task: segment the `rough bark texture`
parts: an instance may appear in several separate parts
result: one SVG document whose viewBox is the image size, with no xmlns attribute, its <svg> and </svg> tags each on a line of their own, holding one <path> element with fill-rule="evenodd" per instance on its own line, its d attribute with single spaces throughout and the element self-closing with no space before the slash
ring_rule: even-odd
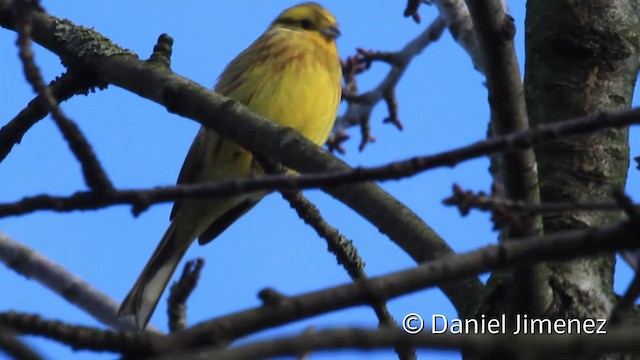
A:
<svg viewBox="0 0 640 360">
<path fill-rule="evenodd" d="M 639 64 L 640 0 L 575 0 L 531 1 L 527 3 L 525 91 L 529 118 L 533 126 L 598 112 L 630 107 Z M 609 129 L 592 135 L 564 139 L 537 151 L 541 198 L 543 202 L 581 200 L 604 201 L 611 200 L 613 190 L 624 188 L 629 164 L 628 129 Z M 615 260 L 614 253 L 562 263 L 550 264 L 550 285 L 553 291 L 552 301 L 546 307 L 546 316 L 576 318 L 606 318 L 616 301 L 612 288 Z M 568 229 L 579 229 L 619 220 L 622 213 L 587 212 L 568 212 L 544 218 L 545 234 Z"/>
</svg>

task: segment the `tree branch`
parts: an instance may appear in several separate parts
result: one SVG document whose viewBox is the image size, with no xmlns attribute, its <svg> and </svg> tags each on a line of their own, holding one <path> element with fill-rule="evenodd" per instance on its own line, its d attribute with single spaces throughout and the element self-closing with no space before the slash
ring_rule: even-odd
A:
<svg viewBox="0 0 640 360">
<path fill-rule="evenodd" d="M 432 155 L 412 158 L 375 167 L 340 170 L 327 173 L 311 174 L 303 174 L 299 176 L 267 175 L 244 179 L 225 180 L 217 183 L 170 186 L 151 189 L 119 190 L 105 196 L 90 192 L 78 192 L 68 197 L 62 197 L 42 195 L 25 198 L 17 202 L 0 204 L 0 217 L 20 215 L 40 210 L 66 211 L 96 209 L 118 204 L 128 204 L 133 205 L 134 216 L 139 214 L 153 204 L 189 198 L 232 196 L 257 191 L 288 190 L 338 186 L 367 181 L 379 181 L 399 179 L 417 174 L 424 171 L 441 167 L 452 167 L 464 161 L 483 156 L 546 144 L 561 137 L 591 133 L 606 128 L 617 128 L 640 123 L 640 107 L 616 112 L 609 112 L 558 122 L 528 130 L 476 142 L 466 146 Z M 322 152 L 320 157 L 333 160 L 331 156 Z M 336 161 L 337 167 L 342 163 Z"/>
<path fill-rule="evenodd" d="M 172 333 L 186 329 L 186 318 L 187 300 L 195 288 L 200 277 L 201 271 L 204 265 L 204 258 L 198 258 L 189 261 L 184 265 L 182 274 L 179 280 L 174 282 L 170 288 L 170 292 L 168 300 L 168 306 L 169 328 Z"/>
<path fill-rule="evenodd" d="M 529 129 L 529 124 L 522 80 L 513 42 L 515 34 L 515 26 L 511 17 L 506 13 L 500 0 L 465 0 L 472 19 L 481 54 L 489 92 L 489 102 L 491 110 L 491 127 L 494 135 L 502 135 Z M 500 161 L 500 177 L 505 189 L 506 196 L 510 199 L 523 201 L 535 204 L 540 203 L 540 195 L 535 155 L 532 149 L 502 154 Z M 547 272 L 543 264 L 533 267 L 523 267 L 515 270 L 509 312 L 518 313 L 541 314 L 552 300 L 548 285 Z M 542 218 L 538 215 L 522 216 L 520 226 L 510 226 L 505 228 L 504 239 L 517 238 L 543 234 Z"/>
<path fill-rule="evenodd" d="M 478 250 L 457 255 L 450 255 L 415 268 L 368 279 L 368 280 L 292 297 L 276 306 L 255 308 L 202 323 L 183 332 L 171 335 L 169 340 L 161 344 L 162 348 L 156 349 L 152 352 L 161 353 L 170 349 L 178 349 L 194 346 L 212 345 L 212 341 L 232 340 L 260 330 L 344 308 L 366 304 L 372 291 L 382 298 L 387 299 L 434 286 L 443 282 L 455 280 L 491 271 L 509 268 L 513 266 L 552 260 L 560 261 L 590 254 L 630 247 L 637 248 L 637 238 L 640 234 L 640 223 L 623 222 L 618 224 L 599 227 L 587 230 L 558 233 L 543 237 L 536 237 L 484 247 Z"/>
<path fill-rule="evenodd" d="M 475 334 L 471 333 L 457 334 L 448 333 L 432 334 L 425 328 L 425 333 L 412 335 L 397 329 L 381 329 L 375 330 L 359 328 L 345 328 L 323 330 L 309 334 L 265 340 L 242 345 L 227 350 L 207 349 L 179 353 L 180 359 L 188 360 L 204 359 L 227 360 L 256 359 L 297 355 L 309 351 L 329 351 L 357 349 L 367 351 L 390 348 L 396 346 L 411 346 L 426 349 L 458 351 L 467 352 L 476 356 L 500 357 L 509 356 L 516 358 L 527 358 L 531 355 L 556 358 L 582 358 L 591 354 L 618 353 L 640 353 L 640 335 L 637 329 L 616 329 L 600 335 L 582 333 L 578 334 L 559 334 L 551 335 L 533 334 L 518 336 L 508 334 Z M 174 359 L 176 354 L 156 357 L 152 359 Z"/>
<path fill-rule="evenodd" d="M 202 323 L 187 330 L 166 336 L 154 334 L 106 331 L 82 338 L 74 337 L 73 346 L 76 350 L 85 348 L 134 355 L 164 354 L 204 346 L 209 346 L 237 339 L 264 329 L 340 309 L 367 304 L 373 291 L 379 298 L 388 299 L 448 282 L 491 271 L 505 269 L 518 265 L 531 264 L 542 261 L 562 261 L 604 252 L 638 247 L 637 239 L 640 234 L 640 223 L 636 221 L 624 221 L 616 224 L 525 239 L 519 241 L 505 242 L 458 255 L 452 254 L 414 268 L 335 287 L 291 297 L 279 296 L 279 301 Z M 28 318 L 5 313 L 0 315 L 0 325 L 28 334 L 37 334 L 53 338 L 65 343 L 66 333 L 86 332 L 87 327 L 64 326 L 64 331 L 53 333 L 43 331 L 53 327 L 39 318 L 35 330 L 23 324 L 29 321 L 15 319 Z M 105 339 L 103 344 L 97 344 L 95 338 Z"/>
<path fill-rule="evenodd" d="M 35 62 L 31 43 L 32 18 L 36 11 L 43 11 L 36 2 L 32 3 L 28 1 L 16 1 L 16 29 L 18 36 L 19 56 L 23 64 L 26 79 L 37 93 L 42 96 L 45 105 L 51 113 L 53 119 L 60 130 L 72 151 L 81 164 L 83 176 L 88 187 L 97 192 L 105 193 L 113 190 L 113 186 L 97 158 L 91 146 L 74 122 L 65 115 L 57 102 L 50 88 L 46 86 L 39 68 Z"/>
<path fill-rule="evenodd" d="M 0 326 L 0 354 L 4 353 L 5 354 L 10 356 L 15 359 L 24 360 L 42 360 L 43 358 L 34 350 L 20 340 L 20 339 L 5 328 Z"/>
<path fill-rule="evenodd" d="M 70 303 L 74 304 L 100 322 L 114 329 L 121 329 L 117 317 L 118 303 L 75 275 L 69 272 L 61 266 L 34 250 L 13 240 L 5 234 L 0 231 L 0 262 L 4 263 L 7 267 L 24 276 L 40 283 L 62 297 Z"/>
<path fill-rule="evenodd" d="M 445 26 L 441 18 L 436 18 L 423 32 L 403 47 L 399 52 L 385 53 L 386 57 L 380 57 L 380 52 L 365 51 L 360 49 L 354 58 L 347 59 L 347 64 L 351 61 L 361 64 L 365 63 L 367 69 L 374 60 L 381 60 L 391 64 L 391 69 L 377 87 L 363 94 L 357 94 L 357 87 L 347 84 L 346 99 L 348 106 L 344 114 L 338 117 L 331 137 L 328 142 L 329 149 L 334 148 L 340 150 L 339 143 L 345 140 L 342 135 L 344 129 L 354 126 L 360 126 L 362 130 L 362 138 L 359 148 L 360 152 L 373 139 L 370 134 L 370 116 L 373 109 L 380 101 L 386 101 L 389 111 L 389 115 L 383 122 L 395 124 L 397 128 L 403 129 L 397 113 L 397 103 L 395 99 L 394 90 L 399 81 L 414 57 L 421 53 L 428 45 L 440 38 Z M 346 70 L 345 75 L 348 80 L 355 81 L 355 75 Z M 357 71 L 353 65 L 351 71 Z"/>
<path fill-rule="evenodd" d="M 0 129 L 0 162 L 3 161 L 15 145 L 19 143 L 26 132 L 37 122 L 42 119 L 50 112 L 43 95 L 37 95 L 23 110 L 10 121 Z M 91 77 L 74 69 L 74 71 L 69 71 L 52 81 L 49 85 L 52 95 L 58 103 L 65 101 L 75 95 L 80 94 L 87 94 L 92 84 L 87 80 Z"/>
</svg>

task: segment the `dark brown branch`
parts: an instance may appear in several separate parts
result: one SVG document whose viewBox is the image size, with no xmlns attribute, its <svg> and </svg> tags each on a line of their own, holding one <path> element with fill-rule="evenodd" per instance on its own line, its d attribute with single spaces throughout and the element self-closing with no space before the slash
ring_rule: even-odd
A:
<svg viewBox="0 0 640 360">
<path fill-rule="evenodd" d="M 634 277 L 624 295 L 619 299 L 610 316 L 610 325 L 619 325 L 623 322 L 625 313 L 628 313 L 633 307 L 636 301 L 640 296 L 640 272 L 636 267 Z M 631 221 L 640 221 L 640 211 L 638 207 L 634 206 L 630 198 L 621 191 L 615 191 L 614 196 L 619 207 L 623 209 Z M 637 253 L 637 249 L 633 251 Z"/>
<path fill-rule="evenodd" d="M 610 320 L 608 325 L 613 326 L 618 326 L 624 323 L 625 318 L 633 307 L 636 301 L 640 295 L 640 273 L 636 270 L 635 274 L 629 286 L 622 297 L 619 299 L 611 313 Z"/>
<path fill-rule="evenodd" d="M 122 352 L 133 351 L 141 346 L 150 347 L 154 341 L 165 338 L 164 335 L 153 333 L 140 333 L 125 331 L 114 331 L 85 326 L 70 325 L 60 321 L 42 319 L 39 315 L 20 313 L 9 311 L 0 313 L 0 325 L 21 334 L 27 334 L 45 337 L 69 346 L 76 350 L 111 351 Z"/>
<path fill-rule="evenodd" d="M 19 339 L 10 331 L 4 327 L 0 326 L 0 355 L 3 353 L 15 359 L 24 360 L 39 360 L 43 359 L 37 352 L 24 343 Z"/>
<path fill-rule="evenodd" d="M 118 204 L 129 204 L 134 206 L 134 214 L 138 214 L 153 204 L 188 198 L 231 196 L 260 190 L 264 191 L 300 189 L 337 186 L 359 182 L 376 180 L 380 181 L 398 179 L 439 167 L 452 167 L 466 160 L 507 151 L 527 148 L 550 142 L 560 137 L 590 133 L 609 127 L 620 127 L 640 123 L 640 107 L 617 112 L 605 113 L 559 122 L 529 130 L 476 142 L 467 146 L 429 156 L 417 157 L 380 166 L 346 171 L 342 170 L 323 174 L 303 174 L 299 176 L 266 175 L 248 179 L 229 180 L 212 184 L 200 184 L 160 187 L 149 190 L 121 190 L 104 197 L 91 192 L 79 192 L 69 197 L 59 197 L 43 195 L 25 198 L 18 202 L 0 204 L 0 217 L 20 215 L 39 210 L 67 211 L 95 209 Z"/>
<path fill-rule="evenodd" d="M 80 161 L 84 178 L 87 185 L 93 191 L 99 194 L 107 194 L 115 190 L 107 174 L 104 170 L 90 144 L 76 124 L 65 116 L 57 116 L 52 113 L 52 116 L 57 125 L 75 156 Z"/>
<path fill-rule="evenodd" d="M 521 359 L 528 358 L 533 355 L 543 358 L 585 358 L 590 355 L 597 355 L 609 353 L 640 353 L 640 334 L 637 328 L 608 330 L 607 334 L 561 334 L 552 335 L 538 334 L 515 336 L 511 334 L 431 334 L 427 328 L 422 334 L 412 335 L 397 329 L 383 329 L 346 328 L 323 330 L 291 337 L 284 337 L 241 345 L 228 350 L 210 349 L 200 349 L 196 351 L 180 352 L 179 357 L 184 360 L 208 359 L 225 360 L 259 359 L 291 356 L 310 351 L 333 351 L 358 349 L 368 351 L 379 349 L 386 349 L 396 346 L 411 346 L 426 349 L 458 351 L 467 352 L 479 357 L 494 358 L 503 358 L 508 357 Z M 154 359 L 173 359 L 177 354 L 155 357 Z"/>
<path fill-rule="evenodd" d="M 173 283 L 170 289 L 170 294 L 168 300 L 168 307 L 169 329 L 172 333 L 186 329 L 186 318 L 187 300 L 197 285 L 204 262 L 204 258 L 198 258 L 187 262 L 184 266 L 183 272 L 179 280 Z"/>
<path fill-rule="evenodd" d="M 2 162 L 16 144 L 20 143 L 24 135 L 33 125 L 46 116 L 49 112 L 49 108 L 46 104 L 43 95 L 38 95 L 17 115 L 10 121 L 0 129 L 0 162 Z M 74 70 L 73 72 L 67 72 L 49 84 L 52 95 L 58 103 L 65 101 L 75 95 L 80 94 L 87 94 L 92 85 L 89 80 L 89 76 Z"/>
<path fill-rule="evenodd" d="M 97 192 L 105 193 L 113 190 L 113 186 L 98 160 L 90 145 L 75 123 L 64 114 L 49 87 L 45 85 L 42 75 L 34 59 L 34 55 L 31 45 L 31 36 L 33 11 L 43 11 L 36 2 L 26 1 L 18 1 L 16 5 L 17 11 L 16 27 L 18 35 L 19 56 L 23 64 L 26 78 L 33 88 L 43 99 L 50 112 L 53 119 L 65 138 L 74 154 L 80 162 L 85 181 L 88 187 Z"/>
<path fill-rule="evenodd" d="M 421 22 L 421 18 L 418 12 L 418 11 L 420 4 L 424 1 L 420 0 L 408 0 L 407 5 L 404 11 L 403 16 L 406 17 L 411 17 L 416 23 L 420 23 Z"/>
<path fill-rule="evenodd" d="M 516 265 L 531 264 L 542 261 L 561 261 L 608 251 L 637 248 L 637 239 L 640 235 L 640 222 L 623 221 L 621 223 L 525 239 L 488 246 L 477 250 L 457 255 L 453 254 L 414 268 L 335 287 L 291 297 L 280 296 L 280 300 L 267 305 L 247 310 L 202 323 L 182 332 L 175 333 L 166 337 L 153 334 L 138 334 L 103 331 L 108 334 L 95 334 L 96 338 L 110 340 L 100 345 L 88 337 L 83 338 L 88 344 L 82 344 L 76 337 L 72 346 L 77 349 L 83 348 L 137 355 L 160 354 L 188 348 L 214 345 L 220 342 L 233 340 L 258 331 L 336 310 L 365 304 L 369 301 L 371 292 L 384 299 L 389 299 L 416 291 L 435 286 L 440 283 L 464 278 L 491 271 L 506 269 Z M 25 334 L 37 334 L 57 339 L 60 335 L 42 334 L 40 329 L 52 328 L 43 324 L 31 329 L 6 313 L 0 316 L 0 324 Z M 69 326 L 65 331 L 77 332 L 86 328 Z"/>
<path fill-rule="evenodd" d="M 351 241 L 347 239 L 336 229 L 324 221 L 320 214 L 318 209 L 299 192 L 291 192 L 283 191 L 282 195 L 296 211 L 301 218 L 308 224 L 314 228 L 318 234 L 326 240 L 330 251 L 336 255 L 339 264 L 343 266 L 353 281 L 364 280 L 368 278 L 363 269 L 364 265 Z M 397 327 L 397 323 L 390 313 L 384 300 L 377 297 L 375 293 L 371 293 L 368 301 L 378 318 L 380 327 Z M 394 350 L 398 355 L 400 359 L 416 359 L 415 351 L 409 347 L 396 346 Z"/>
</svg>

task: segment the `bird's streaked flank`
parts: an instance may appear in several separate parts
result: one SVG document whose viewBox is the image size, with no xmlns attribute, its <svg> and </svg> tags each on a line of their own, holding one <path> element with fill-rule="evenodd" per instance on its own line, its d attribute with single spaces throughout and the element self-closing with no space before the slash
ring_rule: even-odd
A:
<svg viewBox="0 0 640 360">
<path fill-rule="evenodd" d="M 324 145 L 333 126 L 341 96 L 341 70 L 335 40 L 340 34 L 335 17 L 317 3 L 304 3 L 285 10 L 271 24 L 267 31 L 230 63 L 221 75 L 215 88 L 217 92 L 243 103 L 256 112 L 279 124 L 293 128 L 318 145 Z M 261 200 L 265 193 L 255 193 L 230 198 L 203 200 L 188 200 L 176 202 L 171 214 L 171 223 L 153 254 L 121 306 L 117 316 L 131 328 L 142 330 L 148 322 L 168 282 L 187 249 L 196 238 L 203 244 L 210 242 Z M 178 178 L 178 183 L 213 182 L 229 178 L 250 176 L 253 171 L 263 171 L 254 164 L 252 154 L 230 141 L 221 139 L 214 131 L 201 127 L 188 153 Z"/>
</svg>

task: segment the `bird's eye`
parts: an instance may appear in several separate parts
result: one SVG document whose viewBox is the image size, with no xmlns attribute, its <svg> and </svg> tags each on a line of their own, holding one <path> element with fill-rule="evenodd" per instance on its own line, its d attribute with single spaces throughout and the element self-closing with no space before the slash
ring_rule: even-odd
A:
<svg viewBox="0 0 640 360">
<path fill-rule="evenodd" d="M 307 19 L 305 19 L 301 21 L 301 24 L 302 28 L 307 30 L 311 29 L 313 24 L 312 24 L 311 20 Z"/>
</svg>

